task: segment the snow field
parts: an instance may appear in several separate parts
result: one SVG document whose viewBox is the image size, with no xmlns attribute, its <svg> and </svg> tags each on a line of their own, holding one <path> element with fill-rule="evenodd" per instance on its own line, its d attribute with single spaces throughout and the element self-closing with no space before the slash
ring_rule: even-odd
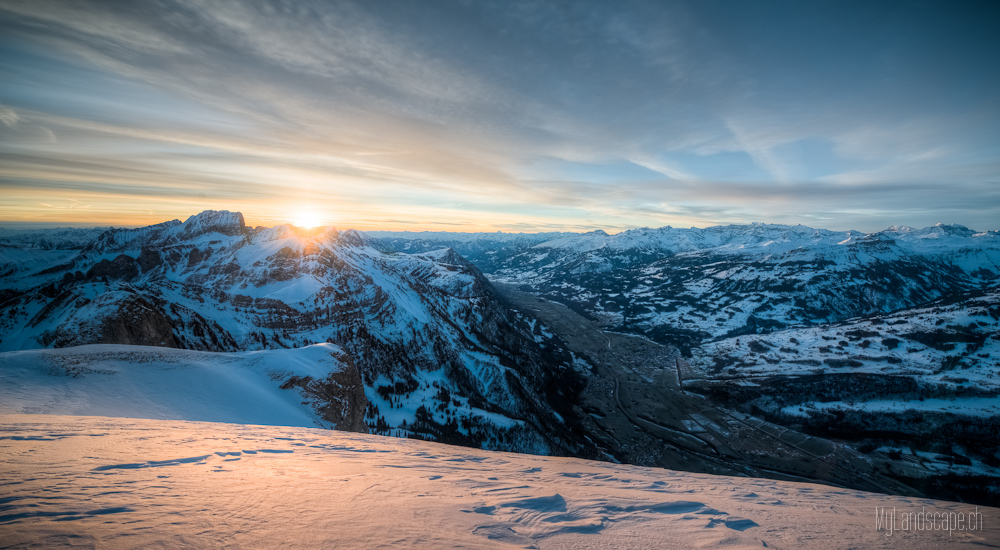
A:
<svg viewBox="0 0 1000 550">
<path fill-rule="evenodd" d="M 695 474 L 574 459 L 487 452 L 420 441 L 314 429 L 175 421 L 29 415 L 0 416 L 0 497 L 6 504 L 0 516 L 5 545 L 55 548 L 82 545 L 143 547 L 362 548 L 802 548 L 904 548 L 911 550 L 1000 545 L 1000 509 L 924 499 L 896 497 L 802 483 Z M 890 537 L 875 525 L 876 507 L 917 512 L 982 514 L 981 530 L 894 531 Z"/>
</svg>

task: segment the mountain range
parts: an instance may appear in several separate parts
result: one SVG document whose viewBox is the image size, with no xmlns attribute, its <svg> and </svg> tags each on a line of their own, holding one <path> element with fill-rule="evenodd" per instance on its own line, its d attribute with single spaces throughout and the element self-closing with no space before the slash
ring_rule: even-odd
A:
<svg viewBox="0 0 1000 550">
<path fill-rule="evenodd" d="M 294 422 L 521 452 L 568 455 L 720 473 L 813 480 L 880 491 L 987 502 L 1000 494 L 1000 290 L 1000 233 L 942 224 L 922 229 L 895 226 L 874 234 L 761 224 L 684 229 L 640 229 L 618 233 L 414 233 L 247 226 L 240 213 L 207 211 L 187 219 L 134 229 L 0 230 L 0 360 L 7 394 L 22 396 L 6 412 L 32 412 L 28 397 L 58 377 L 116 380 L 102 384 L 120 388 L 127 374 L 145 389 L 133 402 L 154 403 L 150 389 L 179 364 L 205 365 L 187 372 L 188 379 L 252 376 L 262 404 L 300 400 Z M 64 414 L 100 414 L 93 398 Z M 220 420 L 214 408 L 201 415 L 174 416 L 191 420 Z M 302 352 L 326 368 L 297 368 Z M 135 345 L 178 349 L 151 355 Z M 66 392 L 88 393 L 69 382 Z"/>
</svg>

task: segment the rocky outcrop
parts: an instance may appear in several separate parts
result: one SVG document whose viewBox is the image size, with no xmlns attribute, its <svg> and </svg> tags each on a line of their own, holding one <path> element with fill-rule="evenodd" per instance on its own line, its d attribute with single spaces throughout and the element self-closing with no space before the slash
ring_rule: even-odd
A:
<svg viewBox="0 0 1000 550">
<path fill-rule="evenodd" d="M 137 259 L 137 263 L 143 273 L 146 273 L 162 264 L 162 259 L 159 252 L 149 247 L 144 247 Z"/>
<path fill-rule="evenodd" d="M 39 340 L 44 345 L 58 348 L 89 344 L 117 344 L 167 347 L 176 348 L 181 347 L 174 335 L 171 322 L 158 308 L 138 295 L 133 295 L 117 302 L 117 310 L 95 319 L 91 318 L 87 324 L 83 325 L 83 330 L 73 330 L 72 324 L 57 327 L 44 333 Z"/>
<path fill-rule="evenodd" d="M 104 277 L 129 281 L 137 277 L 139 273 L 139 269 L 134 259 L 124 254 L 121 254 L 113 260 L 102 260 L 93 266 L 87 273 L 87 278 L 95 278 Z"/>
<path fill-rule="evenodd" d="M 346 355 L 338 358 L 344 365 L 343 370 L 331 372 L 326 378 L 317 379 L 307 376 L 292 376 L 281 385 L 281 389 L 286 390 L 296 388 L 306 397 L 311 400 L 312 404 L 317 413 L 324 421 L 329 422 L 334 429 L 362 433 L 368 433 L 365 417 L 368 401 L 365 395 L 363 382 L 357 368 L 347 360 Z"/>
<path fill-rule="evenodd" d="M 97 343 L 139 345 L 167 347 L 179 347 L 172 330 L 172 325 L 166 316 L 154 306 L 142 298 L 137 296 L 132 300 L 121 303 L 118 314 L 104 319 L 101 325 L 101 334 Z"/>
</svg>

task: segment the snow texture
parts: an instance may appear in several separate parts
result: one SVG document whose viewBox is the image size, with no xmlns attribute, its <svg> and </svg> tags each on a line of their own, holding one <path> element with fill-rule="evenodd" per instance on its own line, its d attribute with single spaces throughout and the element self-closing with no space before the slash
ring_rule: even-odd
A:
<svg viewBox="0 0 1000 550">
<path fill-rule="evenodd" d="M 889 496 L 802 483 L 696 474 L 563 458 L 548 458 L 465 449 L 420 441 L 302 428 L 66 416 L 8 415 L 0 417 L 0 526 L 4 548 L 124 547 L 381 548 L 821 548 L 902 548 L 916 550 L 964 547 L 996 548 L 1000 543 L 1000 509 L 939 501 Z M 902 513 L 981 514 L 971 530 L 900 530 Z M 893 532 L 876 525 L 876 509 L 896 510 Z"/>
</svg>

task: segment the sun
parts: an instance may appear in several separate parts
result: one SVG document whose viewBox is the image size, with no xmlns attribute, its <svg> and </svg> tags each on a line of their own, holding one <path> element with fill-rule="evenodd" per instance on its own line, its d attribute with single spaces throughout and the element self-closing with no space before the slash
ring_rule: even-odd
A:
<svg viewBox="0 0 1000 550">
<path fill-rule="evenodd" d="M 293 225 L 301 228 L 310 229 L 322 225 L 323 221 L 322 217 L 318 214 L 312 211 L 300 211 L 293 217 Z"/>
</svg>

